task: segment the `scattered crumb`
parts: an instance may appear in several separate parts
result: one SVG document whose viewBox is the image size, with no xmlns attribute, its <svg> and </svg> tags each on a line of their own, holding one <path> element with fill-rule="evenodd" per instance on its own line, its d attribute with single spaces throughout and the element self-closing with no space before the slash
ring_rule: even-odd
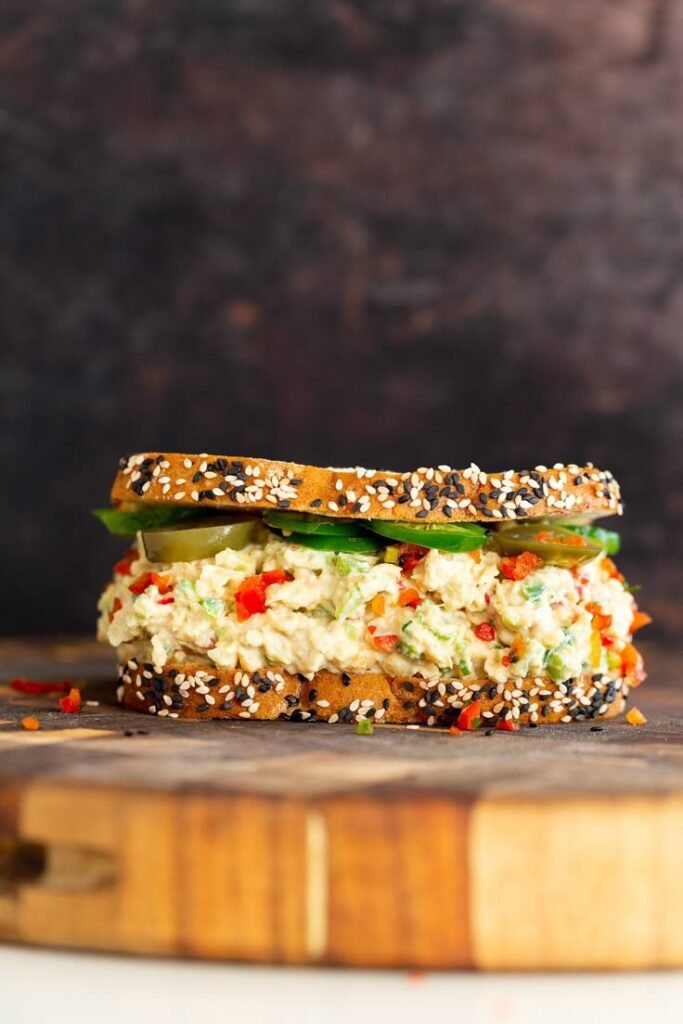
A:
<svg viewBox="0 0 683 1024">
<path fill-rule="evenodd" d="M 463 730 L 458 727 L 459 726 L 453 725 L 448 730 L 449 734 L 454 735 L 461 735 L 463 734 Z"/>
<path fill-rule="evenodd" d="M 40 730 L 41 724 L 37 717 L 33 716 L 27 716 L 21 720 L 21 724 L 22 728 L 29 731 L 33 731 Z"/>
<path fill-rule="evenodd" d="M 634 707 L 627 712 L 626 717 L 629 724 L 635 726 L 643 725 L 647 723 L 647 718 L 638 708 Z"/>
<path fill-rule="evenodd" d="M 416 730 L 420 728 L 421 727 L 417 724 L 408 724 L 407 726 L 406 724 L 406 729 Z"/>
<path fill-rule="evenodd" d="M 91 707 L 98 707 L 100 706 L 100 702 L 95 700 L 87 700 L 86 702 L 85 700 L 85 705 Z"/>
</svg>

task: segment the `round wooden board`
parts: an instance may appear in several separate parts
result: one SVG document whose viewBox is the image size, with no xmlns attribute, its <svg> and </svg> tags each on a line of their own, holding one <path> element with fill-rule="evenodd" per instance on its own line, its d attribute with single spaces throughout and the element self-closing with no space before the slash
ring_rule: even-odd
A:
<svg viewBox="0 0 683 1024">
<path fill-rule="evenodd" d="M 16 675 L 87 677 L 84 698 L 100 702 L 73 716 L 60 712 L 55 697 L 27 697 L 0 685 L 0 938 L 37 944 L 250 961 L 437 968 L 530 969 L 683 967 L 683 704 L 675 655 L 646 651 L 652 678 L 635 697 L 650 721 L 639 729 L 617 722 L 548 727 L 512 733 L 452 735 L 442 731 L 376 727 L 373 736 L 357 736 L 354 727 L 256 722 L 184 723 L 123 712 L 113 702 L 112 661 L 91 643 L 0 644 L 0 681 Z M 42 730 L 28 733 L 18 726 L 26 714 L 38 714 Z"/>
</svg>

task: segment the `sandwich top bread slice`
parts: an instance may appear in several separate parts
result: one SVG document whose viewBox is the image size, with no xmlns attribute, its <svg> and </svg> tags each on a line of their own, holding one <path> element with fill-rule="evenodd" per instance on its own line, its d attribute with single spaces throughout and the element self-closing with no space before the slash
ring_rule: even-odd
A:
<svg viewBox="0 0 683 1024">
<path fill-rule="evenodd" d="M 597 517 L 622 512 L 618 485 L 611 474 L 587 464 L 487 474 L 474 465 L 460 471 L 444 465 L 406 473 L 331 469 L 231 456 L 148 453 L 122 458 L 112 491 L 113 507 L 96 513 L 112 532 L 136 538 L 100 598 L 99 636 L 119 651 L 120 701 L 132 708 L 165 717 L 217 717 L 501 728 L 608 717 L 621 711 L 630 689 L 644 679 L 642 660 L 632 642 L 633 632 L 648 621 L 611 558 L 619 549 L 619 534 L 594 523 Z"/>
</svg>

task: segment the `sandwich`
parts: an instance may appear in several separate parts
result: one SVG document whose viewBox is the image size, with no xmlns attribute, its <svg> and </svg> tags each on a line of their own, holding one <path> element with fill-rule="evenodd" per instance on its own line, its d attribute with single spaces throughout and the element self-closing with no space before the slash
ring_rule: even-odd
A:
<svg viewBox="0 0 683 1024">
<path fill-rule="evenodd" d="M 169 718 L 273 720 L 359 724 L 368 722 L 470 729 L 505 728 L 612 718 L 623 710 L 630 691 L 645 679 L 642 657 L 633 643 L 633 633 L 651 619 L 638 609 L 631 589 L 612 559 L 621 544 L 618 532 L 597 524 L 601 517 L 623 514 L 619 487 L 612 474 L 587 463 L 488 473 L 473 464 L 461 471 L 446 465 L 407 472 L 325 468 L 255 458 L 151 452 L 121 458 L 111 494 L 112 506 L 95 512 L 110 532 L 131 538 L 99 601 L 98 637 L 118 651 L 118 700 L 127 708 Z"/>
</svg>

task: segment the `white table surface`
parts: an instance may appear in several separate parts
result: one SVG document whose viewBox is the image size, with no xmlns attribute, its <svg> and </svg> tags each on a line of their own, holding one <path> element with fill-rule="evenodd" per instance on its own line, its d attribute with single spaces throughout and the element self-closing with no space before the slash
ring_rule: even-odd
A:
<svg viewBox="0 0 683 1024">
<path fill-rule="evenodd" d="M 431 973 L 419 976 L 398 972 L 256 967 L 155 960 L 24 949 L 0 946 L 0 1022 L 6 1024 L 194 1024 L 329 1024 L 373 1022 L 435 1024 L 603 1024 L 614 1021 L 620 1024 L 681 1024 L 683 1020 L 683 972 L 605 975 L 489 975 L 466 973 Z"/>
</svg>

